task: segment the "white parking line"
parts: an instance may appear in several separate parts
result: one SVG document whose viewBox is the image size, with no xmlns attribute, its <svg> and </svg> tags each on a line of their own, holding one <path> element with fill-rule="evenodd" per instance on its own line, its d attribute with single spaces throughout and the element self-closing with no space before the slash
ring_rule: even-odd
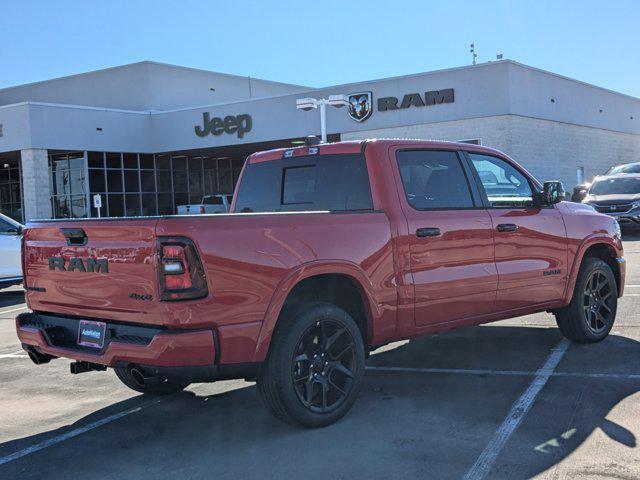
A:
<svg viewBox="0 0 640 480">
<path fill-rule="evenodd" d="M 156 400 L 132 409 L 114 414 L 80 428 L 74 429 L 61 435 L 52 438 L 0 458 L 0 466 L 12 461 L 31 454 L 67 440 L 99 427 L 117 420 L 133 413 L 137 413 L 144 409 L 159 403 L 162 400 Z"/>
<path fill-rule="evenodd" d="M 0 354 L 0 359 L 13 358 L 28 358 L 28 355 L 22 350 L 16 352 L 8 354 Z"/>
<path fill-rule="evenodd" d="M 451 374 L 474 375 L 503 376 L 536 376 L 539 371 L 513 370 L 470 369 L 446 368 L 399 367 L 366 366 L 366 371 L 393 372 Z M 550 376 L 557 377 L 590 378 L 640 380 L 640 374 L 597 373 L 567 372 L 554 372 Z"/>
<path fill-rule="evenodd" d="M 0 315 L 7 313 L 18 312 L 16 311 L 25 310 L 29 309 L 25 306 L 21 307 L 7 310 L 0 310 Z"/>
<path fill-rule="evenodd" d="M 569 345 L 568 340 L 563 339 L 548 357 L 545 363 L 539 370 L 529 386 L 513 405 L 503 422 L 494 433 L 493 437 L 465 476 L 465 480 L 480 480 L 485 478 L 490 471 L 499 455 L 510 437 L 520 424 L 530 409 L 538 395 L 547 382 L 565 353 Z"/>
</svg>

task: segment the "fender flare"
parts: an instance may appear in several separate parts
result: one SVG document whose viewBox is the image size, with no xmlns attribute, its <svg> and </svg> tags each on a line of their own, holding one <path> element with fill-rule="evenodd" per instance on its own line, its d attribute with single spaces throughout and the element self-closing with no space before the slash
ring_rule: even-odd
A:
<svg viewBox="0 0 640 480">
<path fill-rule="evenodd" d="M 615 254 L 618 249 L 611 237 L 603 233 L 595 233 L 587 237 L 581 242 L 576 251 L 564 294 L 563 305 L 568 305 L 572 298 L 579 270 L 586 251 L 591 247 L 598 244 L 602 244 L 608 247 Z"/>
<path fill-rule="evenodd" d="M 322 260 L 309 262 L 300 265 L 281 280 L 276 288 L 264 317 L 253 358 L 253 362 L 261 362 L 265 360 L 268 352 L 274 330 L 281 311 L 288 296 L 296 285 L 308 278 L 324 274 L 336 274 L 351 277 L 362 295 L 369 319 L 368 329 L 371 330 L 375 319 L 381 316 L 380 308 L 374 300 L 373 286 L 369 278 L 360 266 L 352 262 L 341 260 Z M 372 332 L 368 331 L 368 336 L 372 337 Z"/>
</svg>

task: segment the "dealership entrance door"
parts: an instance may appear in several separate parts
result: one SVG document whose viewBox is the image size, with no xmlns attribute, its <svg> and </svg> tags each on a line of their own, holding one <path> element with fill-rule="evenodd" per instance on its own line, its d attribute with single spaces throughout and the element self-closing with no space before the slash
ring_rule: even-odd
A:
<svg viewBox="0 0 640 480">
<path fill-rule="evenodd" d="M 10 217 L 19 222 L 24 222 L 23 215 L 21 185 L 20 158 L 20 151 L 10 152 L 0 154 L 0 213 Z"/>
</svg>

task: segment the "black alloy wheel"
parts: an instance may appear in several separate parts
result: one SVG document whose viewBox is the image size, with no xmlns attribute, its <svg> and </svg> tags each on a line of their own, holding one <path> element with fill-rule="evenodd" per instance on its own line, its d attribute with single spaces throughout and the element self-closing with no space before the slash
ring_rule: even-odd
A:
<svg viewBox="0 0 640 480">
<path fill-rule="evenodd" d="M 322 413 L 328 413 L 339 407 L 345 400 L 353 387 L 354 372 L 356 359 L 355 342 L 348 330 L 333 320 L 320 320 L 305 332 L 299 342 L 292 360 L 292 380 L 298 397 L 305 407 L 313 412 Z"/>
<path fill-rule="evenodd" d="M 279 419 L 310 428 L 324 427 L 335 422 L 344 416 L 354 404 L 363 381 L 365 361 L 365 341 L 361 328 L 346 311 L 331 303 L 319 301 L 302 302 L 284 314 L 279 320 L 271 340 L 269 353 L 261 368 L 257 383 L 258 390 L 268 410 Z"/>
<path fill-rule="evenodd" d="M 566 306 L 554 311 L 559 329 L 565 337 L 575 342 L 584 343 L 591 343 L 600 341 L 607 337 L 613 326 L 616 317 L 618 297 L 618 286 L 611 265 L 599 258 L 585 257 L 582 261 L 570 303 Z"/>
<path fill-rule="evenodd" d="M 613 290 L 609 279 L 601 270 L 595 270 L 587 280 L 584 291 L 583 300 L 584 313 L 588 328 L 595 334 L 600 334 L 608 328 L 612 322 L 614 309 L 613 303 Z"/>
</svg>

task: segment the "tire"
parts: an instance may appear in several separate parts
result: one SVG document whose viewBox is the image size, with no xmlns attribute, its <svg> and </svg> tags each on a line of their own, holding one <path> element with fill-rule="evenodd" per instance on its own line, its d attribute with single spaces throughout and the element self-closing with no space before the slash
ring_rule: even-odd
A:
<svg viewBox="0 0 640 480">
<path fill-rule="evenodd" d="M 591 343 L 598 342 L 606 338 L 614 324 L 617 308 L 618 293 L 615 278 L 610 266 L 601 259 L 590 257 L 585 257 L 581 264 L 571 301 L 569 305 L 555 312 L 557 325 L 564 336 L 572 341 L 582 343 Z M 593 296 L 592 291 L 595 285 L 601 285 L 600 289 Z"/>
<path fill-rule="evenodd" d="M 347 312 L 330 303 L 320 302 L 309 302 L 302 305 L 292 313 L 281 318 L 276 326 L 269 353 L 257 382 L 258 390 L 268 410 L 276 417 L 288 423 L 299 424 L 309 428 L 323 427 L 334 423 L 346 414 L 353 404 L 361 387 L 364 374 L 365 348 L 362 335 L 356 323 Z"/>
<path fill-rule="evenodd" d="M 140 377 L 133 374 L 131 369 L 118 367 L 114 368 L 116 375 L 121 382 L 128 387 L 133 390 L 141 393 L 155 395 L 164 395 L 174 393 L 181 391 L 189 385 L 189 383 L 176 380 L 164 379 L 157 377 L 153 377 L 144 382 Z"/>
</svg>

